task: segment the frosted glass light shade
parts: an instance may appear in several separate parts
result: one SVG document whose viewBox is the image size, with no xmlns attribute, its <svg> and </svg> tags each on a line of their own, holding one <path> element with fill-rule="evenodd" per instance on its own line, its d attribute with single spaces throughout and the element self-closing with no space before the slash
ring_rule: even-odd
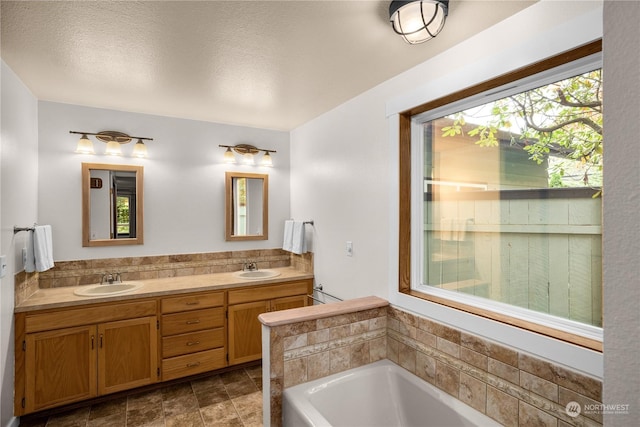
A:
<svg viewBox="0 0 640 427">
<path fill-rule="evenodd" d="M 273 165 L 273 163 L 272 158 L 269 152 L 265 152 L 265 153 L 262 158 L 261 163 L 262 166 L 272 167 Z"/>
<path fill-rule="evenodd" d="M 390 20 L 393 30 L 398 34 L 402 36 L 407 43 L 412 44 L 416 44 L 425 42 L 436 36 L 443 28 L 448 12 L 448 0 L 414 0 L 412 1 L 392 1 L 389 8 Z"/>
<path fill-rule="evenodd" d="M 120 144 L 117 141 L 114 140 L 107 142 L 105 153 L 105 154 L 109 155 L 118 156 L 122 155 L 122 152 Z"/>
<path fill-rule="evenodd" d="M 132 155 L 135 157 L 142 158 L 146 158 L 148 154 L 146 145 L 145 145 L 141 139 L 138 139 L 138 140 L 134 146 Z"/>
<path fill-rule="evenodd" d="M 224 161 L 227 163 L 236 163 L 235 156 L 230 147 L 227 147 L 227 149 L 224 154 Z"/>
<path fill-rule="evenodd" d="M 95 152 L 91 140 L 87 137 L 88 136 L 83 134 L 81 138 L 79 140 L 76 149 L 75 153 L 88 154 L 95 154 Z"/>
<path fill-rule="evenodd" d="M 254 157 L 254 155 L 250 153 L 247 153 L 243 155 L 243 163 L 248 165 L 252 165 L 255 164 Z"/>
</svg>

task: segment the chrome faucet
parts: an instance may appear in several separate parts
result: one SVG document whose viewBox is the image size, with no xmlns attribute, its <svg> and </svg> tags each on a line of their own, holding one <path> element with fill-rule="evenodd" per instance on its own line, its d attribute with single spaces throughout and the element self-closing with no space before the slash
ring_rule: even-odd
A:
<svg viewBox="0 0 640 427">
<path fill-rule="evenodd" d="M 257 271 L 258 269 L 257 263 L 254 261 L 247 261 L 243 263 L 243 271 Z"/>
<path fill-rule="evenodd" d="M 106 272 L 102 275 L 100 284 L 105 284 L 105 282 L 109 284 L 117 283 L 121 283 L 121 276 L 119 272 L 111 273 Z"/>
</svg>

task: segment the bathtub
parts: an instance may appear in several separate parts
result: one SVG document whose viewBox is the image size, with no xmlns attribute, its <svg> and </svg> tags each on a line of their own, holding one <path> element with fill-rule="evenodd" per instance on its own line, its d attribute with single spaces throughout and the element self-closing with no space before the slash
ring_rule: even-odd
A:
<svg viewBox="0 0 640 427">
<path fill-rule="evenodd" d="M 461 427 L 466 426 L 501 426 L 497 422 L 388 360 L 382 360 L 374 363 L 285 389 L 283 395 L 283 423 L 284 427 L 319 426 L 349 427 L 434 426 L 440 427 L 449 426 Z"/>
</svg>

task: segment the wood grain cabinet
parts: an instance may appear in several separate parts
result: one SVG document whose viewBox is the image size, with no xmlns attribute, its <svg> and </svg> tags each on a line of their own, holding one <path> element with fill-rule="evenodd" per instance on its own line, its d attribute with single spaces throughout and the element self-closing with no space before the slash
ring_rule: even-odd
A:
<svg viewBox="0 0 640 427">
<path fill-rule="evenodd" d="M 15 414 L 19 415 L 153 383 L 158 381 L 157 362 L 157 321 L 155 300 L 112 305 L 101 305 L 93 308 L 68 309 L 17 315 L 16 352 L 16 395 Z"/>
<path fill-rule="evenodd" d="M 166 381 L 223 368 L 227 366 L 261 359 L 261 325 L 257 318 L 261 313 L 305 306 L 312 291 L 312 278 L 271 284 L 133 300 L 15 313 L 15 384 L 14 415 L 19 416 L 161 381 Z"/>
<path fill-rule="evenodd" d="M 161 346 L 162 356 L 162 377 L 163 381 L 218 369 L 226 366 L 225 337 L 225 292 L 210 292 L 163 298 L 161 302 L 162 319 L 161 326 L 162 342 Z"/>
<path fill-rule="evenodd" d="M 261 325 L 258 319 L 258 315 L 267 312 L 307 306 L 308 302 L 308 296 L 312 290 L 312 280 L 302 280 L 281 284 L 234 290 L 228 291 L 228 328 L 229 364 L 233 365 L 260 359 L 262 355 Z"/>
</svg>

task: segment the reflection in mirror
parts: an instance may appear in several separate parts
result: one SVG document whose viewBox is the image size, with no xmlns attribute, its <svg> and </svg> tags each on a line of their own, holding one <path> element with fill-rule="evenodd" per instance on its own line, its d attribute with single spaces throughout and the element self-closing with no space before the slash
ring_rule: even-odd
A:
<svg viewBox="0 0 640 427">
<path fill-rule="evenodd" d="M 226 193 L 225 197 L 226 207 L 226 240 L 268 240 L 268 175 L 234 172 L 226 172 Z"/>
<path fill-rule="evenodd" d="M 82 163 L 83 226 L 83 246 L 105 246 L 143 244 L 143 166 Z"/>
</svg>

